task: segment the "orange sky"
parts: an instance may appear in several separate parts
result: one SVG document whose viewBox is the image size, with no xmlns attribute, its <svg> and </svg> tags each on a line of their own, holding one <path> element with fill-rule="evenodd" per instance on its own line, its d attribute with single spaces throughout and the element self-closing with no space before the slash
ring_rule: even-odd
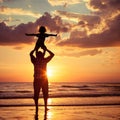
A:
<svg viewBox="0 0 120 120">
<path fill-rule="evenodd" d="M 120 72 L 119 70 L 120 64 L 117 57 L 119 57 L 119 54 L 118 56 L 113 53 L 115 52 L 108 53 L 110 54 L 102 53 L 101 55 L 89 56 L 74 57 L 70 56 L 71 57 L 65 56 L 58 56 L 57 54 L 59 51 L 56 46 L 56 49 L 51 50 L 55 53 L 55 57 L 48 63 L 48 71 L 50 71 L 48 78 L 49 78 L 49 81 L 54 82 L 100 82 L 119 82 L 120 76 Z M 1 48 L 0 55 L 1 53 L 0 76 L 0 81 L 4 82 L 5 81 L 15 81 L 13 82 L 20 81 L 18 82 L 23 81 L 21 82 L 27 81 L 31 82 L 33 79 L 33 66 L 30 61 L 29 55 L 29 51 L 31 50 L 33 46 L 32 45 L 30 46 L 26 46 L 26 48 L 20 51 L 19 50 L 15 50 L 9 47 L 1 47 L 0 50 Z M 119 48 L 108 48 L 112 50 L 116 49 L 116 54 L 120 52 Z M 80 50 L 76 48 L 76 52 L 78 50 Z M 106 48 L 101 48 L 104 49 Z"/>
<path fill-rule="evenodd" d="M 42 25 L 46 26 L 48 33 L 56 33 L 58 34 L 57 38 L 51 37 L 46 40 L 45 43 L 48 48 L 55 53 L 55 57 L 48 63 L 48 67 L 49 75 L 48 77 L 50 82 L 113 82 L 120 82 L 120 37 L 119 30 L 120 32 L 119 23 L 120 11 L 117 5 L 117 1 L 110 1 L 112 0 L 101 2 L 101 0 L 99 5 L 95 2 L 91 2 L 91 0 L 75 0 L 71 2 L 70 0 L 65 3 L 65 0 L 53 2 L 53 0 L 45 1 L 36 0 L 33 4 L 32 0 L 26 1 L 6 1 L 2 0 L 4 1 L 0 1 L 1 4 L 0 9 L 0 65 L 0 82 L 8 81 L 17 82 L 29 82 L 33 81 L 33 66 L 30 61 L 29 53 L 34 47 L 37 38 L 30 37 L 26 37 L 23 33 L 37 33 L 38 26 Z"/>
</svg>

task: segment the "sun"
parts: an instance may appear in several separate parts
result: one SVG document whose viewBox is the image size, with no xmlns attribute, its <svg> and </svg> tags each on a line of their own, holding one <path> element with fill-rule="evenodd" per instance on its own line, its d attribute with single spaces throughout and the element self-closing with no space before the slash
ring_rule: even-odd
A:
<svg viewBox="0 0 120 120">
<path fill-rule="evenodd" d="M 47 75 L 48 77 L 52 77 L 53 76 L 53 72 L 52 69 L 47 69 Z"/>
</svg>

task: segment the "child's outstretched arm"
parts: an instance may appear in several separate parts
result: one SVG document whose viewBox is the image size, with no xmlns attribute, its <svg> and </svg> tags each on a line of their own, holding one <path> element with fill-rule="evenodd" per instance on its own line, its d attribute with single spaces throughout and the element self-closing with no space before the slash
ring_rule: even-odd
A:
<svg viewBox="0 0 120 120">
<path fill-rule="evenodd" d="M 48 36 L 57 36 L 57 34 L 48 34 Z"/>
<path fill-rule="evenodd" d="M 33 34 L 35 33 L 31 34 L 25 33 L 26 36 L 37 36 L 37 34 Z"/>
</svg>

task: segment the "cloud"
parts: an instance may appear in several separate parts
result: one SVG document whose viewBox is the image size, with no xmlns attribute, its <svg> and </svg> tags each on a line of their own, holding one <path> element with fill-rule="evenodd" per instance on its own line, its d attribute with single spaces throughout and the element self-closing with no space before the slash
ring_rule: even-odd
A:
<svg viewBox="0 0 120 120">
<path fill-rule="evenodd" d="M 77 23 L 78 22 L 81 20 L 85 21 L 84 20 L 87 22 L 92 22 L 94 19 L 94 23 L 96 19 L 96 21 L 99 20 L 99 16 L 93 15 L 85 15 L 73 12 L 70 12 L 57 10 L 53 13 L 60 16 L 65 19 L 70 20 L 71 20 Z"/>
<path fill-rule="evenodd" d="M 0 22 L 4 22 L 8 24 L 10 22 L 21 22 L 21 20 L 19 19 L 15 19 L 11 17 L 8 17 L 8 18 L 1 20 L 0 18 Z"/>
<path fill-rule="evenodd" d="M 45 14 L 41 17 L 39 18 L 41 19 L 36 20 L 36 24 L 41 26 L 42 25 L 47 26 L 48 27 L 50 31 L 54 31 L 58 33 L 61 32 L 68 32 L 70 27 L 70 26 L 69 22 L 68 24 L 63 22 L 61 18 L 62 17 L 56 16 L 54 16 L 54 17 L 50 15 L 50 14 L 46 12 L 47 13 L 43 13 Z"/>
<path fill-rule="evenodd" d="M 100 0 L 99 2 L 101 3 L 97 4 L 98 3 L 94 0 L 87 0 L 86 5 L 92 10 L 92 14 L 90 15 L 84 15 L 62 11 L 56 11 L 56 13 L 53 17 L 50 13 L 45 13 L 39 18 L 34 22 L 30 22 L 26 24 L 21 23 L 17 26 L 8 26 L 3 22 L 0 23 L 0 45 L 11 45 L 30 44 L 36 41 L 34 39 L 33 37 L 28 37 L 23 34 L 28 33 L 36 33 L 37 31 L 38 26 L 45 25 L 49 31 L 58 33 L 62 36 L 58 37 L 61 39 L 53 43 L 60 46 L 65 46 L 69 47 L 70 46 L 74 47 L 87 48 L 105 47 L 120 46 L 120 32 L 119 34 L 120 28 L 120 14 L 119 7 L 120 5 L 118 0 L 112 1 L 114 0 L 109 0 L 109 2 L 105 0 Z M 71 18 L 76 19 L 77 19 L 77 21 L 73 23 L 74 22 L 67 21 L 71 19 Z M 63 17 L 67 17 L 65 18 L 69 19 L 64 21 Z M 109 12 L 114 8 L 116 9 L 111 12 Z M 69 34 L 68 35 L 67 38 L 65 33 Z M 105 11 L 104 7 L 107 7 Z M 3 10 L 4 12 L 4 8 L 3 6 Z M 65 36 L 64 38 L 62 37 Z"/>
<path fill-rule="evenodd" d="M 41 16 L 39 13 L 35 13 L 27 10 L 24 10 L 20 8 L 11 8 L 4 6 L 0 6 L 0 14 L 7 15 L 25 15 L 35 17 L 37 18 Z"/>
<path fill-rule="evenodd" d="M 24 44 L 33 44 L 31 43 L 35 42 L 34 37 L 31 37 L 25 36 L 25 33 L 36 33 L 38 32 L 37 28 L 42 25 L 46 26 L 48 30 L 49 29 L 51 31 L 58 32 L 56 33 L 62 32 L 66 32 L 70 29 L 68 29 L 69 24 L 64 24 L 59 16 L 52 17 L 49 13 L 46 13 L 34 22 L 30 22 L 26 24 L 22 23 L 17 26 L 8 26 L 3 22 L 0 23 L 0 45 L 9 45 L 16 46 Z"/>
<path fill-rule="evenodd" d="M 120 1 L 118 0 L 87 0 L 88 2 L 87 1 L 88 8 L 89 8 L 94 11 L 98 11 L 102 12 L 100 11 L 109 12 L 109 11 L 112 12 L 116 10 L 117 8 L 119 11 L 120 7 Z M 110 10 L 108 11 L 106 10 Z"/>
<path fill-rule="evenodd" d="M 73 50 L 69 52 L 70 51 L 64 52 L 64 56 L 68 56 L 71 57 L 69 56 L 74 57 L 89 56 L 94 56 L 100 54 L 102 54 L 103 50 L 102 52 L 102 49 L 86 49 L 88 50 L 78 51 L 76 52 Z M 57 54 L 60 56 L 63 56 L 63 52 Z"/>
<path fill-rule="evenodd" d="M 87 35 L 82 37 L 77 36 L 76 34 L 78 34 L 78 33 L 74 31 L 74 35 L 73 33 L 71 33 L 70 38 L 65 41 L 65 40 L 58 43 L 58 45 L 67 46 L 73 46 L 86 48 L 101 47 L 105 47 L 120 46 L 120 32 L 119 34 L 120 29 L 119 24 L 120 26 L 120 15 L 116 17 L 113 21 L 109 21 L 109 29 L 102 32 L 98 34 L 99 33 L 95 34 L 92 34 L 88 36 Z"/>
<path fill-rule="evenodd" d="M 15 47 L 14 48 L 14 49 L 19 50 L 23 49 L 23 47 L 21 46 L 17 46 Z"/>
<path fill-rule="evenodd" d="M 83 51 L 79 53 L 80 56 L 84 56 L 88 55 L 93 56 L 99 54 L 103 53 L 102 52 L 101 48 L 100 50 L 96 49 L 92 49 L 90 50 Z"/>
<path fill-rule="evenodd" d="M 56 6 L 63 5 L 65 7 L 68 5 L 80 3 L 82 0 L 48 0 L 48 1 L 52 6 Z"/>
<path fill-rule="evenodd" d="M 58 45 L 65 46 L 69 46 L 87 48 L 104 47 L 120 46 L 120 25 L 120 9 L 119 11 L 120 5 L 120 1 L 118 0 L 109 0 L 109 2 L 105 0 L 99 0 L 101 1 L 95 0 L 86 0 L 88 1 L 87 5 L 89 5 L 89 8 L 92 8 L 93 12 L 91 16 L 89 15 L 83 16 L 85 15 L 74 15 L 73 13 L 69 13 L 69 14 L 64 12 L 64 15 L 62 11 L 58 13 L 68 17 L 74 17 L 76 16 L 79 20 L 79 21 L 75 26 L 76 28 L 70 33 L 70 37 L 58 43 Z M 82 33 L 87 33 L 83 35 L 78 35 Z M 112 9 L 114 8 L 115 10 Z"/>
<path fill-rule="evenodd" d="M 3 2 L 13 1 L 14 0 L 0 0 L 1 4 Z"/>
<path fill-rule="evenodd" d="M 55 11 L 55 14 L 61 16 L 63 18 L 64 18 L 68 20 L 72 20 L 77 23 L 79 23 L 73 26 L 76 26 L 79 30 L 81 26 L 82 27 L 85 27 L 83 28 L 87 27 L 87 28 L 86 31 L 88 28 L 89 32 L 93 29 L 95 29 L 94 31 L 96 32 L 98 30 L 96 30 L 96 26 L 100 24 L 101 22 L 101 18 L 97 15 L 86 15 L 75 13 L 63 11 Z M 99 27 L 99 32 L 100 30 L 100 25 Z M 103 28 L 103 23 L 102 26 Z"/>
<path fill-rule="evenodd" d="M 32 23 L 25 24 L 21 24 L 16 27 L 12 26 L 14 27 L 10 26 L 11 27 L 7 26 L 3 21 L 1 24 L 0 22 L 0 32 L 1 30 L 0 35 L 0 40 L 1 38 L 0 43 L 0 45 L 9 45 L 24 44 L 30 44 L 32 43 L 34 39 L 30 37 L 29 36 L 29 40 L 25 35 L 25 33 L 28 31 L 35 31 L 35 25 Z"/>
</svg>

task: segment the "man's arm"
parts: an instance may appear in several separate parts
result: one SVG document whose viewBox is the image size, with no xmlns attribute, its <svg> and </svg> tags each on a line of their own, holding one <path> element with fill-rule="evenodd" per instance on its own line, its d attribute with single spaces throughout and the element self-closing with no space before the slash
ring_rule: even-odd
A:
<svg viewBox="0 0 120 120">
<path fill-rule="evenodd" d="M 45 58 L 48 63 L 54 56 L 54 53 L 51 51 L 47 49 L 46 50 L 49 54 L 50 55 L 46 58 Z"/>
<path fill-rule="evenodd" d="M 34 52 L 34 51 L 33 49 L 30 53 L 31 62 L 34 63 L 35 59 L 36 59 L 33 54 Z"/>
<path fill-rule="evenodd" d="M 45 56 L 46 50 L 47 49 L 43 50 L 43 56 Z"/>
</svg>

